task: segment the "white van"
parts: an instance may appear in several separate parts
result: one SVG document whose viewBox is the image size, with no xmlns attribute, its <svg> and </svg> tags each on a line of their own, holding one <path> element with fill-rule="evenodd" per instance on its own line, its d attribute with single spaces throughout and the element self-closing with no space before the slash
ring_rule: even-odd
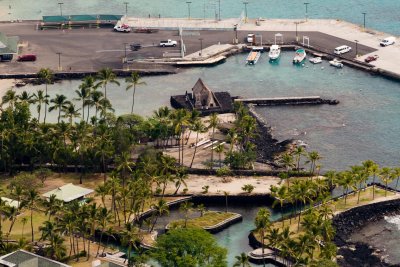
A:
<svg viewBox="0 0 400 267">
<path fill-rule="evenodd" d="M 351 47 L 344 45 L 342 46 L 337 47 L 334 49 L 334 53 L 338 55 L 346 53 L 351 51 Z"/>
<path fill-rule="evenodd" d="M 246 42 L 247 41 L 249 43 L 254 43 L 255 41 L 255 34 L 251 33 L 250 32 L 247 36 Z"/>
<path fill-rule="evenodd" d="M 391 36 L 389 37 L 388 37 L 384 39 L 380 42 L 380 45 L 383 47 L 390 45 L 393 45 L 395 42 L 395 37 Z"/>
</svg>

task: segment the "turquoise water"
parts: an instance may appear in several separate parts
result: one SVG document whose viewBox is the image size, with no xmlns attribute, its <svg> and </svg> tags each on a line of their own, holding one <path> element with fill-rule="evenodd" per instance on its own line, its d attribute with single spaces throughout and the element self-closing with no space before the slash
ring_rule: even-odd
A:
<svg viewBox="0 0 400 267">
<path fill-rule="evenodd" d="M 44 15 L 60 15 L 58 2 L 65 2 L 62 6 L 63 14 L 87 14 L 114 13 L 125 14 L 125 7 L 124 2 L 128 2 L 128 16 L 150 16 L 173 17 L 186 17 L 188 13 L 188 7 L 185 0 L 153 0 L 149 1 L 137 0 L 120 0 L 116 1 L 98 0 L 68 0 L 64 1 L 56 0 L 0 0 L 0 9 L 6 14 L 0 20 L 19 19 L 40 19 Z M 335 18 L 346 20 L 358 24 L 363 24 L 363 12 L 367 12 L 366 19 L 367 27 L 400 35 L 400 22 L 398 14 L 400 7 L 400 0 L 309 0 L 308 13 L 310 18 Z M 250 0 L 248 6 L 248 16 L 254 18 L 258 17 L 269 18 L 305 18 L 305 13 L 304 1 L 294 0 L 279 1 L 273 0 Z M 194 0 L 191 5 L 191 16 L 199 18 L 215 18 L 215 14 L 218 13 L 218 0 Z M 243 0 L 220 0 L 221 18 L 239 17 L 244 10 Z"/>
<path fill-rule="evenodd" d="M 400 161 L 399 155 L 400 147 L 400 83 L 346 67 L 340 70 L 329 66 L 327 62 L 314 66 L 307 62 L 305 67 L 293 66 L 291 62 L 294 52 L 284 52 L 278 64 L 271 65 L 266 59 L 267 55 L 263 54 L 256 66 L 248 66 L 244 65 L 246 54 L 241 54 L 230 58 L 223 64 L 209 68 L 186 69 L 176 75 L 144 77 L 147 85 L 137 88 L 134 112 L 144 115 L 151 115 L 153 110 L 161 106 L 168 105 L 170 96 L 183 93 L 194 85 L 200 76 L 213 91 L 228 91 L 233 95 L 239 95 L 243 97 L 268 97 L 316 95 L 326 98 L 339 100 L 340 104 L 335 106 L 265 107 L 256 108 L 258 112 L 265 117 L 272 129 L 273 135 L 280 140 L 291 138 L 304 140 L 310 146 L 309 150 L 318 150 L 323 158 L 321 162 L 324 169 L 343 169 L 368 159 L 374 160 L 382 165 L 398 165 Z M 121 86 L 109 85 L 108 94 L 117 114 L 130 113 L 131 91 L 125 92 L 125 83 L 121 79 Z M 49 95 L 65 94 L 69 99 L 73 99 L 80 82 L 75 80 L 49 86 Z M 27 86 L 16 90 L 26 90 L 31 93 L 45 86 Z M 53 112 L 49 118 L 55 122 L 57 114 Z"/>
</svg>

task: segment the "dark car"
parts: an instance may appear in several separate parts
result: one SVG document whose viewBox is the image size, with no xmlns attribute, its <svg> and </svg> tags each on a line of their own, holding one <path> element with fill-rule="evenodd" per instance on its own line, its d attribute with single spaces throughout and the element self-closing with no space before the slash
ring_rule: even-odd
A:
<svg viewBox="0 0 400 267">
<path fill-rule="evenodd" d="M 141 44 L 137 43 L 132 43 L 131 45 L 130 43 L 130 48 L 132 51 L 136 51 L 140 49 L 141 48 Z"/>
<path fill-rule="evenodd" d="M 32 54 L 25 54 L 27 55 L 22 55 L 18 57 L 17 61 L 36 61 L 37 58 L 36 55 Z"/>
<path fill-rule="evenodd" d="M 365 60 L 366 63 L 368 63 L 376 60 L 380 57 L 378 55 L 374 55 L 372 56 L 368 56 Z"/>
</svg>

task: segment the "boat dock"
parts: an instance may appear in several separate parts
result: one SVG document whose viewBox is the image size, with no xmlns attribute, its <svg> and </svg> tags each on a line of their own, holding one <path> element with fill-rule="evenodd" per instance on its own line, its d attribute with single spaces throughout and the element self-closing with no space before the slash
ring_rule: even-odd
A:
<svg viewBox="0 0 400 267">
<path fill-rule="evenodd" d="M 303 97 L 288 97 L 266 98 L 251 98 L 243 99 L 239 98 L 234 100 L 236 102 L 241 102 L 245 104 L 250 104 L 266 106 L 290 105 L 319 105 L 324 104 L 335 105 L 339 103 L 339 101 L 337 100 L 333 100 L 323 99 L 319 96 L 307 96 Z"/>
<path fill-rule="evenodd" d="M 283 258 L 279 257 L 275 251 L 271 249 L 267 248 L 264 248 L 264 253 L 262 253 L 262 248 L 258 248 L 248 253 L 249 261 L 252 263 L 256 264 L 271 263 L 276 266 L 286 267 L 287 266 L 291 266 L 291 262 Z"/>
</svg>

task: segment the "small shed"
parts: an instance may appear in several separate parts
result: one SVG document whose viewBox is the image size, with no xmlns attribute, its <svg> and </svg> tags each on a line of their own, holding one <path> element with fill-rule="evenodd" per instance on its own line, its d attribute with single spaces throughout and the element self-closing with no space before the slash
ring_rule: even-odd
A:
<svg viewBox="0 0 400 267">
<path fill-rule="evenodd" d="M 94 192 L 94 190 L 85 188 L 78 186 L 74 185 L 71 183 L 64 185 L 46 193 L 42 195 L 42 196 L 46 198 L 50 198 L 51 195 L 55 195 L 57 199 L 58 199 L 66 203 L 70 202 L 74 200 L 81 200 L 85 198 L 88 195 Z"/>
<path fill-rule="evenodd" d="M 18 54 L 18 47 L 19 37 L 15 36 L 6 36 L 4 33 L 0 32 L 0 61 L 5 60 L 12 60 L 13 56 L 14 55 Z"/>
</svg>

